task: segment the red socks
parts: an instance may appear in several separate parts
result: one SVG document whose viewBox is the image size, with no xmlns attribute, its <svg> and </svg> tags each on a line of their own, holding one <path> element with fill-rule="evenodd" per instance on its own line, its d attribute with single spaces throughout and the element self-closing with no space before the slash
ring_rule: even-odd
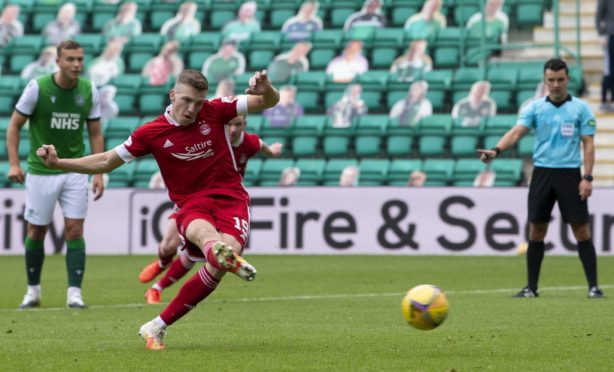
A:
<svg viewBox="0 0 614 372">
<path fill-rule="evenodd" d="M 178 293 L 162 312 L 160 316 L 167 325 L 170 325 L 185 315 L 201 301 L 203 300 L 213 292 L 219 283 L 219 280 L 214 277 L 207 271 L 204 265 L 197 273 L 184 283 Z"/>
<path fill-rule="evenodd" d="M 212 249 L 214 244 L 218 242 L 218 241 L 213 240 L 208 242 L 204 244 L 203 251 L 208 264 L 219 270 L 226 271 L 226 270 L 221 267 L 220 266 L 217 261 L 216 257 L 215 257 Z"/>
<path fill-rule="evenodd" d="M 179 257 L 173 261 L 170 267 L 163 276 L 156 284 L 162 289 L 166 288 L 170 286 L 183 277 L 193 267 L 194 263 L 188 261 L 186 262 Z"/>
</svg>

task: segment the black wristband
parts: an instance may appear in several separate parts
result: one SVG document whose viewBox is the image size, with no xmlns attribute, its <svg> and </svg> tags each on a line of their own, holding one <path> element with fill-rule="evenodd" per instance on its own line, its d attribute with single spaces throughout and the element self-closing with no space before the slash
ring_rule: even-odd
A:
<svg viewBox="0 0 614 372">
<path fill-rule="evenodd" d="M 582 178 L 587 181 L 590 182 L 594 181 L 593 180 L 593 176 L 591 175 L 584 175 Z"/>
<path fill-rule="evenodd" d="M 495 151 L 497 157 L 498 156 L 499 156 L 501 152 L 501 149 L 498 147 L 494 147 L 490 150 Z"/>
</svg>

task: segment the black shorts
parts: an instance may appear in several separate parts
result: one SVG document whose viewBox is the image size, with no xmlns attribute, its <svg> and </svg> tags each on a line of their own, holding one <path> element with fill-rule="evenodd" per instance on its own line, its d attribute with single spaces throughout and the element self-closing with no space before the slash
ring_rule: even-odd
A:
<svg viewBox="0 0 614 372">
<path fill-rule="evenodd" d="M 542 223 L 551 221 L 551 214 L 555 201 L 558 202 L 559 209 L 564 222 L 567 223 L 584 223 L 589 221 L 589 216 L 587 202 L 586 200 L 582 201 L 579 195 L 579 185 L 581 181 L 581 174 L 579 168 L 551 168 L 535 167 L 533 173 L 529 189 L 528 208 L 528 220 L 532 223 Z"/>
</svg>

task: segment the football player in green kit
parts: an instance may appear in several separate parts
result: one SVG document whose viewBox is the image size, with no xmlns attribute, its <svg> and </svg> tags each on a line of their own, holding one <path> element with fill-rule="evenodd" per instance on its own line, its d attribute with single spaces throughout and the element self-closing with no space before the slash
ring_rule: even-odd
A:
<svg viewBox="0 0 614 372">
<path fill-rule="evenodd" d="M 92 82 L 80 76 L 83 69 L 84 50 L 77 42 L 69 40 L 60 43 L 57 47 L 58 72 L 40 77 L 29 82 L 15 107 L 7 132 L 7 143 L 10 166 L 8 176 L 12 182 L 25 183 L 26 201 L 24 217 L 27 222 L 27 236 L 25 242 L 25 256 L 28 286 L 20 308 L 40 307 L 41 299 L 40 279 L 44 258 L 44 239 L 53 215 L 55 204 L 59 203 L 63 211 L 66 243 L 66 262 L 68 278 L 67 305 L 72 308 L 86 308 L 80 291 L 85 267 L 85 243 L 83 237 L 83 229 L 88 203 L 88 176 L 80 174 L 48 169 L 36 154 L 36 149 L 43 144 L 53 143 L 62 157 L 71 158 L 83 157 L 85 148 L 83 134 L 86 125 L 93 154 L 105 151 L 100 121 L 100 105 L 98 91 Z M 28 176 L 26 177 L 19 163 L 18 150 L 20 130 L 29 120 L 30 153 L 28 157 Z M 102 175 L 94 175 L 92 183 L 95 201 L 102 196 L 104 189 Z"/>
</svg>

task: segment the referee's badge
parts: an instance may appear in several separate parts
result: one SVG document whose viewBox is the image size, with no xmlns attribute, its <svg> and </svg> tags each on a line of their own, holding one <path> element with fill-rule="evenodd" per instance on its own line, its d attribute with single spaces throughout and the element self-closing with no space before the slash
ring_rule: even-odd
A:
<svg viewBox="0 0 614 372">
<path fill-rule="evenodd" d="M 587 124 L 589 125 L 587 126 L 595 127 L 596 125 L 596 120 L 594 119 L 590 119 L 592 120 L 589 120 Z"/>
<path fill-rule="evenodd" d="M 80 107 L 84 105 L 85 103 L 85 99 L 82 95 L 79 95 L 75 96 L 75 104 Z"/>
</svg>

